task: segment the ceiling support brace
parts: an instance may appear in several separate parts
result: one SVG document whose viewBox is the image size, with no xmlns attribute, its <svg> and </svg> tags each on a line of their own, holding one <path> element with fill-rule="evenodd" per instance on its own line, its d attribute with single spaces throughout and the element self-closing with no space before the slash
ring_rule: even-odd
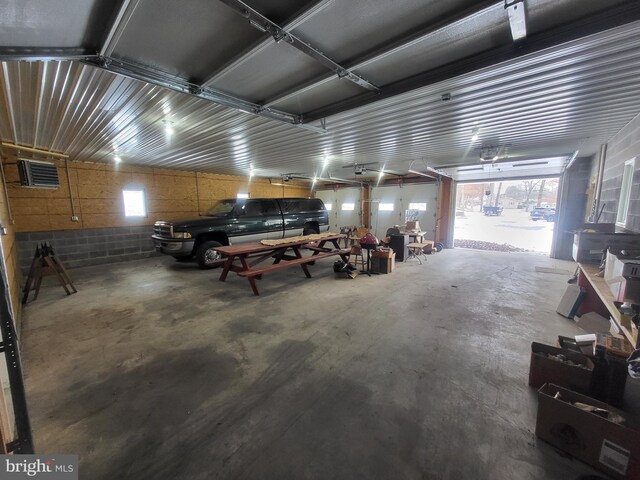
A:
<svg viewBox="0 0 640 480">
<path fill-rule="evenodd" d="M 257 44 L 246 50 L 228 63 L 222 66 L 208 76 L 206 80 L 202 83 L 204 87 L 215 82 L 246 62 L 257 56 L 265 49 L 272 44 L 272 38 L 266 38 Z M 288 21 L 282 28 L 286 30 L 291 30 L 297 28 L 312 18 L 335 0 L 317 0 L 312 6 L 306 9 L 294 18 Z"/>
<path fill-rule="evenodd" d="M 124 0 L 115 19 L 110 27 L 99 53 L 102 56 L 108 56 L 112 55 L 116 45 L 134 12 L 141 0 Z"/>
<path fill-rule="evenodd" d="M 379 88 L 363 78 L 332 60 L 321 52 L 282 28 L 240 0 L 219 0 L 247 19 L 251 25 L 262 32 L 266 32 L 273 36 L 275 42 L 285 41 L 295 48 L 304 53 L 334 72 L 338 77 L 346 79 L 354 83 L 359 86 L 371 91 L 377 92 Z"/>
<path fill-rule="evenodd" d="M 209 87 L 203 87 L 171 74 L 147 66 L 115 59 L 108 57 L 97 56 L 84 59 L 82 63 L 106 70 L 110 72 L 193 96 L 227 107 L 251 114 L 282 122 L 317 133 L 328 133 L 322 128 L 302 123 L 300 116 L 274 109 L 265 107 L 224 93 Z"/>
</svg>

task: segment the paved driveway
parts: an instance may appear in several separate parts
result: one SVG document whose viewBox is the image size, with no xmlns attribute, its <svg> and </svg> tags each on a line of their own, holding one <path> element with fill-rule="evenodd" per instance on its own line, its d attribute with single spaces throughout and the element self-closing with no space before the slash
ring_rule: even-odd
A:
<svg viewBox="0 0 640 480">
<path fill-rule="evenodd" d="M 456 217 L 454 236 L 455 240 L 473 240 L 506 244 L 532 251 L 549 253 L 555 222 L 547 222 L 542 220 L 534 221 L 530 219 L 529 212 L 517 209 L 504 209 L 501 216 L 486 216 L 479 212 L 465 212 L 465 217 Z"/>
</svg>

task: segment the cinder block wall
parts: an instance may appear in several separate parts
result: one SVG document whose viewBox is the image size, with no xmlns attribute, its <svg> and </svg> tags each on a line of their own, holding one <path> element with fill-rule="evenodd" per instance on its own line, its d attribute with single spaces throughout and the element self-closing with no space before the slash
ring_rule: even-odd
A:
<svg viewBox="0 0 640 480">
<path fill-rule="evenodd" d="M 607 145 L 607 152 L 602 186 L 601 201 L 606 203 L 600 222 L 615 223 L 622 181 L 624 164 L 627 160 L 636 157 L 634 174 L 632 184 L 626 229 L 636 233 L 640 233 L 640 115 L 638 115 L 626 126 L 611 139 Z"/>
<path fill-rule="evenodd" d="M 56 161 L 61 187 L 54 189 L 26 188 L 21 186 L 15 158 L 4 158 L 3 163 L 19 255 L 19 264 L 24 272 L 28 269 L 37 243 L 45 240 L 50 242 L 63 262 L 70 267 L 125 261 L 155 255 L 150 237 L 155 220 L 176 220 L 196 217 L 216 200 L 235 197 L 238 192 L 248 192 L 253 197 L 310 196 L 310 190 L 306 184 L 285 188 L 271 185 L 268 180 L 242 177 L 116 164 L 102 164 L 73 161 L 68 161 L 69 183 L 64 160 Z M 141 188 L 145 190 L 147 217 L 125 217 L 122 190 L 128 188 Z M 72 221 L 72 202 L 78 221 Z"/>
</svg>

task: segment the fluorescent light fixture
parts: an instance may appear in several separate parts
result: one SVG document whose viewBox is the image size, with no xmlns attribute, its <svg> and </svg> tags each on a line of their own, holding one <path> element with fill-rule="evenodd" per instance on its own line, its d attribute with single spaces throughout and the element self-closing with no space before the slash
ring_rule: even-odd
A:
<svg viewBox="0 0 640 480">
<path fill-rule="evenodd" d="M 512 164 L 512 167 L 524 167 L 529 166 L 546 165 L 550 162 L 547 161 L 541 161 L 537 162 L 521 163 L 516 163 Z"/>
<path fill-rule="evenodd" d="M 526 28 L 525 0 L 517 0 L 509 2 L 509 0 L 505 0 L 505 7 L 508 13 L 509 20 L 513 41 L 518 41 L 526 38 L 527 33 Z"/>
<path fill-rule="evenodd" d="M 249 198 L 249 194 L 247 193 L 238 193 L 237 196 L 238 199 L 247 199 Z"/>
<path fill-rule="evenodd" d="M 120 163 L 122 160 L 120 156 L 116 155 L 113 159 L 115 163 Z"/>
</svg>

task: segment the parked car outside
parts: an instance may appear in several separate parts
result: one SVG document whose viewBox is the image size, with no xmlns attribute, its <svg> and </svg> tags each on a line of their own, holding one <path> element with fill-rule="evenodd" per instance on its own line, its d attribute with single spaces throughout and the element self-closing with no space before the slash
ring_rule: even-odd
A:
<svg viewBox="0 0 640 480">
<path fill-rule="evenodd" d="M 530 216 L 531 220 L 535 221 L 540 220 L 544 220 L 548 222 L 552 222 L 555 221 L 555 213 L 556 215 L 555 209 L 546 207 L 536 207 L 530 212 Z"/>
</svg>

